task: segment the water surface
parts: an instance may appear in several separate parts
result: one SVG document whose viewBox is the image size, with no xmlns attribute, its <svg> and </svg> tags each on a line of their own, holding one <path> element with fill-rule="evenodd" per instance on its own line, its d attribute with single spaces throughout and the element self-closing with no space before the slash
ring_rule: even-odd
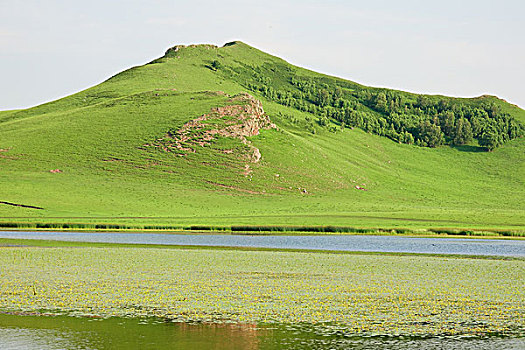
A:
<svg viewBox="0 0 525 350">
<path fill-rule="evenodd" d="M 130 319 L 112 318 L 102 320 L 61 316 L 20 316 L 0 314 L 0 347 L 4 349 L 17 350 L 98 349 L 214 349 L 241 349 L 245 350 L 266 349 L 369 349 L 373 350 L 386 349 L 470 349 L 474 350 L 503 349 L 512 350 L 525 348 L 525 338 L 503 338 L 499 337 L 479 338 L 431 337 L 421 338 L 387 336 L 361 337 L 334 331 L 321 331 L 304 326 L 290 327 L 282 325 L 191 324 L 167 322 L 157 319 Z"/>
<path fill-rule="evenodd" d="M 389 236 L 339 235 L 280 236 L 262 235 L 177 234 L 139 233 L 106 233 L 42 232 L 5 231 L 0 233 L 0 238 L 21 238 L 51 240 L 87 242 L 142 244 L 217 246 L 289 249 L 304 249 L 350 251 L 446 254 L 525 257 L 525 240 L 478 239 L 466 238 L 440 238 Z"/>
</svg>

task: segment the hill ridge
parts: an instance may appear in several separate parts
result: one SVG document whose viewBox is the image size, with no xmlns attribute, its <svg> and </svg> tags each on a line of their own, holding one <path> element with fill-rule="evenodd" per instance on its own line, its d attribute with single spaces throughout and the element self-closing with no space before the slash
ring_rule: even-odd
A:
<svg viewBox="0 0 525 350">
<path fill-rule="evenodd" d="M 143 225 L 154 223 L 160 225 L 328 225 L 361 228 L 494 230 L 523 231 L 525 186 L 524 138 L 518 134 L 522 127 L 524 111 L 492 97 L 467 99 L 421 95 L 365 86 L 298 67 L 241 42 L 218 48 L 205 45 L 185 46 L 144 65 L 131 68 L 93 87 L 67 97 L 29 109 L 0 114 L 0 149 L 9 151 L 0 153 L 0 201 L 45 208 L 37 211 L 6 205 L 0 206 L 0 222 L 50 222 Z M 248 103 L 232 100 L 241 94 L 261 108 L 254 119 L 242 120 L 239 106 Z M 496 133 L 495 147 L 483 143 L 483 134 Z M 460 139 L 457 132 L 468 134 L 467 120 L 473 137 Z M 445 145 L 430 144 L 433 135 Z M 220 111 L 229 111 L 222 116 L 206 117 Z M 195 148 L 195 152 L 180 149 Z"/>
</svg>

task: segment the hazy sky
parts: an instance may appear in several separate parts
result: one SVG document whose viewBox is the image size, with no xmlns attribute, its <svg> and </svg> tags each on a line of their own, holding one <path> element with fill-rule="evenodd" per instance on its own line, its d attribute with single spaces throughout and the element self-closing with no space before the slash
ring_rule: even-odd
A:
<svg viewBox="0 0 525 350">
<path fill-rule="evenodd" d="M 240 0 L 202 1 L 132 0 L 122 1 L 100 0 L 79 1 L 41 0 L 0 0 L 0 110 L 28 107 L 61 97 L 94 85 L 129 67 L 145 63 L 162 55 L 167 48 L 176 44 L 209 43 L 220 45 L 233 40 L 241 40 L 262 50 L 284 58 L 291 63 L 365 84 L 425 93 L 435 93 L 466 97 L 493 94 L 525 107 L 525 0 L 450 0 L 428 1 L 333 0 L 315 1 L 306 0 L 254 1 Z"/>
</svg>

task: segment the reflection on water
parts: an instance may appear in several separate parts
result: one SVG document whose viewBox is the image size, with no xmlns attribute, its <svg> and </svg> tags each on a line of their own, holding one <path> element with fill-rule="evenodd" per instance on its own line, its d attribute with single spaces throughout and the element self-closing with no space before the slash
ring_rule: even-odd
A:
<svg viewBox="0 0 525 350">
<path fill-rule="evenodd" d="M 61 316 L 28 316 L 0 315 L 0 348 L 18 350 L 95 349 L 256 349 L 433 349 L 525 349 L 525 338 L 444 338 L 437 337 L 416 339 L 408 337 L 355 337 L 337 332 L 325 333 L 304 327 L 266 326 L 227 324 L 191 324 L 166 322 L 159 320 L 147 320 L 114 318 L 102 320 Z"/>
<path fill-rule="evenodd" d="M 80 341 L 76 341 L 72 339 L 67 338 L 74 335 L 64 332 L 41 329 L 9 328 L 0 328 L 0 338 L 1 348 L 6 349 L 63 349 L 72 348 L 81 349 L 90 348 L 79 345 L 83 336 L 77 334 L 76 338 Z"/>
<path fill-rule="evenodd" d="M 238 325 L 226 324 L 196 325 L 149 320 L 111 318 L 102 320 L 61 316 L 24 316 L 0 315 L 0 349 L 38 349 L 44 350 L 67 349 L 248 349 L 259 349 L 259 339 L 266 331 L 253 325 Z"/>
</svg>

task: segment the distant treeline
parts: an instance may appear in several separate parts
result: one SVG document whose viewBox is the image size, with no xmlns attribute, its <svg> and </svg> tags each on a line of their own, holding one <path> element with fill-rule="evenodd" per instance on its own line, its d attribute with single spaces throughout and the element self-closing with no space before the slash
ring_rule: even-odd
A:
<svg viewBox="0 0 525 350">
<path fill-rule="evenodd" d="M 267 64 L 260 66 L 241 65 L 236 67 L 216 66 L 233 76 L 248 89 L 261 94 L 268 99 L 276 102 L 311 114 L 316 117 L 307 120 L 306 128 L 315 134 L 315 124 L 337 130 L 329 121 L 335 121 L 342 127 L 357 127 L 371 133 L 387 137 L 398 142 L 426 147 L 436 147 L 442 145 L 463 145 L 475 140 L 489 151 L 508 141 L 525 135 L 525 127 L 493 102 L 489 102 L 478 99 L 458 99 L 446 97 L 421 95 L 386 89 L 370 88 L 342 80 L 326 77 L 322 78 L 302 77 L 285 64 Z M 294 116 L 289 117 L 294 123 Z"/>
</svg>

